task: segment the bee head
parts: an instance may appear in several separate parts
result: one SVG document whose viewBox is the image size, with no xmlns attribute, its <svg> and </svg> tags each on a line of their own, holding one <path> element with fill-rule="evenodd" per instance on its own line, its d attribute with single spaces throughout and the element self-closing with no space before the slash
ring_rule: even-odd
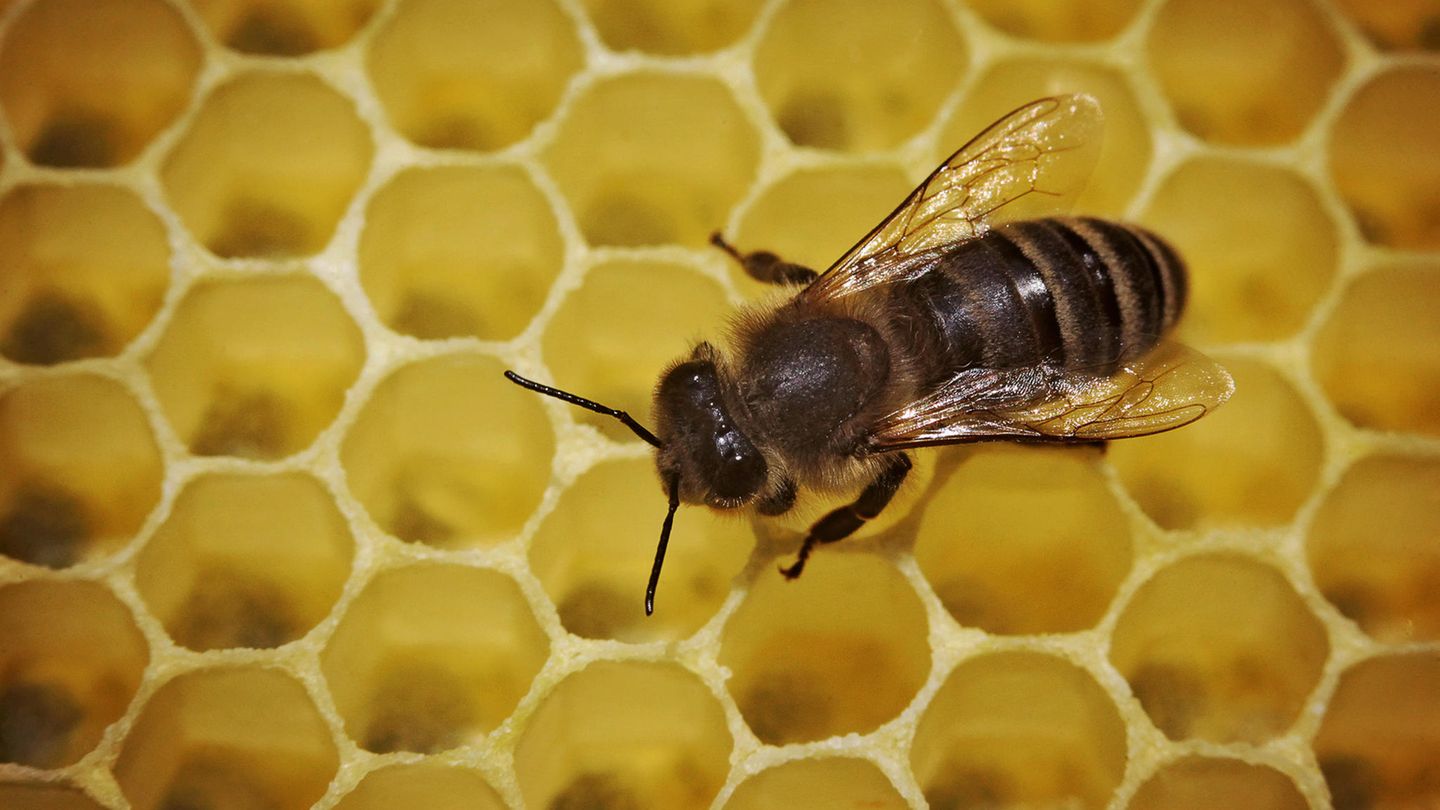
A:
<svg viewBox="0 0 1440 810">
<path fill-rule="evenodd" d="M 657 464 L 668 498 L 668 509 L 664 519 L 645 596 L 645 615 L 653 613 L 653 601 L 675 516 L 684 491 L 687 500 L 733 509 L 749 500 L 765 484 L 768 468 L 758 449 L 735 426 L 723 404 L 713 350 L 703 343 L 690 360 L 679 364 L 664 375 L 657 390 L 655 406 L 660 436 L 656 436 L 626 413 L 563 390 L 544 385 L 507 370 L 504 377 L 521 387 L 621 421 L 636 435 L 657 449 Z"/>
<path fill-rule="evenodd" d="M 749 502 L 766 485 L 769 469 L 762 453 L 741 430 L 727 409 L 722 395 L 718 368 L 703 343 L 691 359 L 674 366 L 662 376 L 655 394 L 654 410 L 660 442 L 657 463 L 662 480 L 679 479 L 681 499 L 723 509 L 736 508 Z"/>
</svg>

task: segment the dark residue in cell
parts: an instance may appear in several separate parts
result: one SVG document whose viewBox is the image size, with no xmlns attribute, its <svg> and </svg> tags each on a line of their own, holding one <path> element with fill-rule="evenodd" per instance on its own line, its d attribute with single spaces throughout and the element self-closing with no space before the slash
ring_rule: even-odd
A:
<svg viewBox="0 0 1440 810">
<path fill-rule="evenodd" d="M 23 482 L 13 494 L 8 507 L 0 517 L 0 555 L 32 564 L 56 569 L 69 567 L 80 561 L 91 541 L 95 530 L 84 502 L 65 488 L 43 481 Z"/>
<path fill-rule="evenodd" d="M 0 762 L 8 762 L 40 768 L 54 768 L 68 764 L 73 735 L 85 718 L 84 710 L 67 691 L 57 685 L 20 680 L 7 684 L 0 691 Z"/>
<path fill-rule="evenodd" d="M 40 365 L 50 365 L 108 353 L 110 349 L 104 317 L 98 308 L 55 290 L 42 290 L 31 296 L 11 325 L 0 346 L 0 354 L 20 363 Z"/>
</svg>

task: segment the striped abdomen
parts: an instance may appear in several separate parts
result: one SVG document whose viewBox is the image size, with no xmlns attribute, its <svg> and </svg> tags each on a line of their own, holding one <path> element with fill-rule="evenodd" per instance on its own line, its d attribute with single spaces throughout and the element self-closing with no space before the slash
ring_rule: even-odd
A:
<svg viewBox="0 0 1440 810">
<path fill-rule="evenodd" d="M 1052 218 L 1009 223 L 995 227 L 983 236 L 959 244 L 924 275 L 895 289 L 895 304 L 904 314 L 906 331 L 915 337 L 917 359 L 935 380 L 963 367 L 1009 368 L 1047 363 L 1104 373 L 1152 348 L 1180 317 L 1187 293 L 1184 265 L 1174 251 L 1157 236 L 1139 227 L 1089 218 Z"/>
</svg>

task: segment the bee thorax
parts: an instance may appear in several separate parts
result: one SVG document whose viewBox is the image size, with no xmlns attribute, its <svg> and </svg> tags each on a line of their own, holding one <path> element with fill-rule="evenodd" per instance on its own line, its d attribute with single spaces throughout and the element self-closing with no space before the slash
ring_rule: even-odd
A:
<svg viewBox="0 0 1440 810">
<path fill-rule="evenodd" d="M 744 397 L 757 433 L 786 453 L 804 453 L 830 445 L 832 436 L 882 391 L 890 373 L 890 354 L 884 339 L 876 329 L 863 321 L 847 318 L 821 317 L 774 323 L 756 336 L 744 361 Z"/>
</svg>

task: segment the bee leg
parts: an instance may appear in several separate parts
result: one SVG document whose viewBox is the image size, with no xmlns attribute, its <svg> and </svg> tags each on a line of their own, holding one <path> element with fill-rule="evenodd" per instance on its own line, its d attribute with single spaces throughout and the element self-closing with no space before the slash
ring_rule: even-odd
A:
<svg viewBox="0 0 1440 810">
<path fill-rule="evenodd" d="M 740 252 L 725 240 L 718 230 L 711 235 L 711 244 L 723 250 L 736 260 L 751 277 L 763 283 L 781 285 L 807 285 L 819 275 L 812 269 L 785 261 L 773 253 L 766 251 L 757 251 L 746 254 Z"/>
<path fill-rule="evenodd" d="M 890 462 L 861 493 L 855 501 L 832 511 L 816 522 L 811 528 L 800 548 L 796 562 L 779 570 L 788 579 L 795 579 L 801 574 L 814 545 L 835 542 L 849 536 L 866 522 L 876 517 L 888 504 L 898 490 L 913 465 L 904 452 L 890 456 Z"/>
</svg>

